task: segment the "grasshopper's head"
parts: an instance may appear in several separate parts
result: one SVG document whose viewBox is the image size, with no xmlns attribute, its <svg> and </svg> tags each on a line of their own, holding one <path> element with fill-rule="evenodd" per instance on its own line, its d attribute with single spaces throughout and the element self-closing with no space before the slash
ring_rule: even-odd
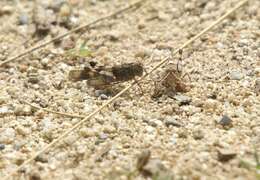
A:
<svg viewBox="0 0 260 180">
<path fill-rule="evenodd" d="M 133 67 L 134 71 L 136 76 L 142 76 L 143 74 L 144 68 L 143 70 L 143 65 L 140 63 L 136 63 Z"/>
</svg>

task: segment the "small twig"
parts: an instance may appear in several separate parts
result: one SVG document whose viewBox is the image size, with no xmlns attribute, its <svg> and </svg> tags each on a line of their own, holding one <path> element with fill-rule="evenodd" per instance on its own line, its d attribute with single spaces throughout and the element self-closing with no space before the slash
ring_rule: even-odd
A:
<svg viewBox="0 0 260 180">
<path fill-rule="evenodd" d="M 25 161 L 18 167 L 11 172 L 6 176 L 2 180 L 6 180 L 10 178 L 17 172 L 22 169 L 28 164 L 32 162 L 35 158 L 43 153 L 47 152 L 49 150 L 61 141 L 71 133 L 82 125 L 86 122 L 91 118 L 101 111 L 110 104 L 135 85 L 136 85 L 136 81 L 134 81 L 120 92 L 116 95 L 103 104 L 103 105 L 95 110 L 83 119 L 74 125 L 73 127 L 66 131 L 56 139 L 47 145 L 41 150 L 37 152 L 33 155 L 29 159 Z M 209 26 L 207 27 L 195 36 L 186 42 L 171 54 L 175 55 L 182 49 L 183 49 L 200 37 L 205 33 L 214 27 L 222 21 L 229 16 L 235 11 L 249 1 L 250 0 L 242 0 L 233 8 L 227 12 L 215 21 Z M 167 62 L 172 57 L 167 57 L 162 60 L 147 73 L 141 77 L 139 78 L 138 82 L 142 81 L 143 80 L 149 75 L 156 70 L 161 66 Z"/>
<path fill-rule="evenodd" d="M 87 24 L 82 25 L 67 32 L 52 39 L 41 44 L 35 46 L 19 54 L 4 61 L 0 63 L 0 67 L 12 61 L 18 60 L 19 59 L 24 56 L 37 50 L 46 46 L 51 43 L 59 40 L 69 35 L 78 31 L 85 30 L 98 23 L 107 19 L 109 19 L 117 16 L 118 15 L 123 13 L 128 10 L 136 7 L 137 8 L 141 6 L 141 4 L 148 0 L 140 0 L 132 4 L 107 16 L 102 17 Z"/>
<path fill-rule="evenodd" d="M 38 106 L 32 104 L 24 100 L 22 100 L 20 101 L 36 109 L 42 110 L 47 112 L 60 115 L 74 118 L 84 118 L 87 116 L 85 116 L 74 114 L 65 113 L 51 110 L 46 108 L 42 108 Z"/>
</svg>

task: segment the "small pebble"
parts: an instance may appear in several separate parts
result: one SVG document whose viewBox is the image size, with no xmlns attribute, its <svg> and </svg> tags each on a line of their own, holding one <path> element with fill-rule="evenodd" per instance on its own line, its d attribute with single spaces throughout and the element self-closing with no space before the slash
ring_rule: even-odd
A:
<svg viewBox="0 0 260 180">
<path fill-rule="evenodd" d="M 96 132 L 91 128 L 82 128 L 79 132 L 81 136 L 86 137 L 92 137 L 96 135 Z"/>
<path fill-rule="evenodd" d="M 33 171 L 29 173 L 29 179 L 32 180 L 41 180 L 42 179 L 40 173 L 41 172 L 35 171 L 36 172 Z"/>
<path fill-rule="evenodd" d="M 69 135 L 71 136 L 67 136 L 64 140 L 64 141 L 67 145 L 71 145 L 75 143 L 77 141 L 78 137 L 79 136 L 73 135 Z"/>
<path fill-rule="evenodd" d="M 256 76 L 259 77 L 260 75 L 260 67 L 256 67 L 254 70 Z M 260 50 L 259 52 L 259 58 L 260 56 Z"/>
<path fill-rule="evenodd" d="M 13 149 L 16 149 L 14 150 L 18 151 L 22 148 L 27 144 L 26 140 L 22 140 L 18 141 L 15 141 L 13 145 Z"/>
<path fill-rule="evenodd" d="M 108 98 L 108 96 L 104 94 L 102 94 L 98 97 L 102 100 L 107 100 Z"/>
<path fill-rule="evenodd" d="M 72 11 L 72 10 L 68 3 L 63 3 L 60 8 L 59 12 L 59 16 L 62 18 L 67 18 L 71 15 Z"/>
<path fill-rule="evenodd" d="M 51 118 L 47 117 L 46 117 L 41 121 L 40 126 L 43 126 L 41 127 L 45 130 L 51 130 L 56 128 L 54 124 L 54 122 Z"/>
<path fill-rule="evenodd" d="M 18 134 L 26 136 L 26 135 L 30 134 L 30 129 L 26 128 L 22 126 L 18 126 L 16 129 L 16 130 Z"/>
<path fill-rule="evenodd" d="M 146 125 L 145 130 L 148 134 L 152 134 L 154 131 L 155 130 L 154 127 L 150 126 L 147 126 Z"/>
<path fill-rule="evenodd" d="M 18 67 L 19 70 L 23 73 L 27 71 L 28 67 L 28 65 L 23 64 L 19 64 Z"/>
<path fill-rule="evenodd" d="M 108 139 L 108 135 L 106 133 L 102 133 L 98 136 L 100 137 L 95 141 L 95 145 L 97 145 L 104 142 Z"/>
<path fill-rule="evenodd" d="M 150 57 L 151 55 L 151 54 L 150 50 L 143 48 L 142 48 L 138 50 L 137 51 L 135 55 L 136 58 L 140 57 L 140 58 L 144 59 L 146 57 Z"/>
<path fill-rule="evenodd" d="M 66 72 L 67 72 L 67 71 L 69 67 L 66 63 L 59 63 L 57 66 L 61 71 Z"/>
<path fill-rule="evenodd" d="M 25 25 L 29 24 L 29 18 L 27 14 L 24 13 L 20 15 L 18 20 L 18 24 L 21 25 Z"/>
<path fill-rule="evenodd" d="M 208 98 L 213 99 L 217 99 L 217 94 L 215 93 L 211 93 L 207 95 Z"/>
<path fill-rule="evenodd" d="M 148 42 L 150 43 L 154 43 L 158 41 L 159 39 L 159 37 L 157 36 L 150 36 Z"/>
<path fill-rule="evenodd" d="M 204 100 L 203 102 L 203 100 L 198 98 L 194 98 L 192 102 L 192 105 L 196 107 L 203 107 Z"/>
<path fill-rule="evenodd" d="M 220 103 L 216 100 L 212 99 L 207 99 L 204 103 L 203 108 L 206 110 L 210 110 L 215 111 L 217 108 L 219 104 Z"/>
<path fill-rule="evenodd" d="M 160 159 L 149 159 L 148 161 L 143 167 L 141 171 L 144 175 L 147 175 L 153 177 L 157 177 L 154 179 L 164 179 L 171 180 L 173 179 L 173 175 L 170 170 L 167 169 L 164 165 Z"/>
<path fill-rule="evenodd" d="M 164 11 L 159 11 L 158 14 L 158 19 L 161 21 L 167 21 L 169 19 L 169 15 L 163 12 Z"/>
<path fill-rule="evenodd" d="M 195 8 L 195 3 L 193 2 L 189 2 L 185 3 L 184 7 L 185 11 L 191 11 L 195 9 L 196 7 Z"/>
<path fill-rule="evenodd" d="M 231 117 L 230 119 L 227 115 L 223 115 L 219 122 L 217 123 L 220 124 L 223 126 L 227 126 L 231 125 L 232 122 Z"/>
<path fill-rule="evenodd" d="M 249 42 L 247 39 L 242 39 L 238 42 L 238 46 L 241 47 L 248 46 Z"/>
<path fill-rule="evenodd" d="M 55 11 L 56 12 L 58 12 L 63 4 L 67 1 L 64 0 L 57 0 L 53 1 L 50 1 L 49 3 L 49 7 L 47 7 Z"/>
<path fill-rule="evenodd" d="M 5 149 L 5 145 L 4 144 L 0 144 L 0 151 Z"/>
<path fill-rule="evenodd" d="M 46 57 L 41 60 L 41 64 L 44 66 L 47 66 L 49 63 L 49 58 Z"/>
<path fill-rule="evenodd" d="M 3 106 L 1 107 L 0 108 L 0 114 L 1 116 L 9 113 L 10 112 L 8 106 Z"/>
<path fill-rule="evenodd" d="M 204 132 L 200 129 L 196 130 L 194 130 L 193 133 L 193 138 L 196 140 L 200 140 L 204 138 Z"/>
<path fill-rule="evenodd" d="M 166 43 L 158 43 L 157 45 L 156 43 L 156 48 L 160 50 L 172 50 L 173 48 L 170 44 Z"/>
<path fill-rule="evenodd" d="M 162 126 L 162 121 L 156 119 L 152 119 L 147 121 L 145 119 L 145 123 L 146 121 L 148 125 L 153 126 L 153 127 Z"/>
<path fill-rule="evenodd" d="M 187 96 L 183 95 L 178 95 L 174 96 L 174 98 L 180 106 L 185 105 L 189 105 L 191 101 L 191 98 Z"/>
<path fill-rule="evenodd" d="M 94 93 L 95 97 L 99 97 L 103 94 L 106 94 L 106 91 L 104 90 L 95 90 Z"/>
<path fill-rule="evenodd" d="M 181 10 L 178 8 L 172 7 L 171 10 L 172 18 L 175 18 L 173 19 L 178 18 L 181 16 Z"/>
<path fill-rule="evenodd" d="M 167 118 L 167 120 L 166 118 L 164 122 L 167 127 L 171 126 L 180 127 L 181 127 L 181 123 L 176 120 L 177 119 L 171 118 Z"/>
<path fill-rule="evenodd" d="M 81 0 L 71 0 L 69 1 L 72 6 L 75 6 L 81 4 L 79 3 L 83 1 Z"/>
<path fill-rule="evenodd" d="M 102 133 L 99 135 L 99 139 L 104 140 L 106 140 L 108 137 L 108 135 L 104 133 Z"/>
<path fill-rule="evenodd" d="M 49 9 L 48 10 L 44 8 L 41 6 L 37 5 L 35 8 L 35 12 L 34 16 L 33 21 L 35 25 L 35 35 L 42 37 L 46 36 L 50 31 L 51 29 L 51 24 L 55 22 L 56 22 L 56 16 L 54 14 L 53 10 Z"/>
<path fill-rule="evenodd" d="M 96 51 L 95 55 L 100 56 L 106 56 L 104 55 L 108 54 L 109 50 L 108 47 L 103 46 L 101 47 Z"/>
<path fill-rule="evenodd" d="M 27 116 L 32 114 L 32 110 L 31 106 L 27 105 L 22 105 L 18 104 L 17 106 L 16 104 L 14 111 L 15 115 L 20 116 Z"/>
<path fill-rule="evenodd" d="M 205 7 L 205 8 L 208 12 L 213 11 L 216 7 L 216 2 L 213 2 L 211 1 L 207 3 Z"/>
<path fill-rule="evenodd" d="M 188 130 L 186 129 L 180 129 L 177 134 L 178 134 L 178 137 L 181 138 L 187 138 L 188 136 Z"/>
<path fill-rule="evenodd" d="M 144 151 L 140 153 L 137 157 L 137 165 L 136 163 L 137 169 L 141 171 L 145 165 L 146 165 L 149 160 L 151 156 L 151 151 L 147 149 L 144 150 Z"/>
<path fill-rule="evenodd" d="M 258 78 L 255 82 L 255 92 L 258 94 L 260 94 L 260 78 Z"/>
<path fill-rule="evenodd" d="M 111 31 L 107 33 L 104 35 L 104 36 L 109 39 L 109 40 L 114 42 L 119 40 L 120 38 L 120 33 L 116 31 Z"/>
<path fill-rule="evenodd" d="M 178 141 L 178 137 L 177 134 L 173 134 L 171 138 L 170 136 L 170 142 L 173 144 L 171 145 L 176 145 Z"/>
<path fill-rule="evenodd" d="M 243 78 L 243 74 L 241 72 L 237 71 L 231 71 L 229 76 L 231 80 L 241 80 Z"/>
<path fill-rule="evenodd" d="M 35 161 L 45 163 L 49 162 L 48 161 L 48 157 L 46 155 L 42 154 L 40 155 L 38 155 L 35 159 Z"/>
<path fill-rule="evenodd" d="M 67 38 L 63 39 L 61 46 L 64 50 L 69 50 L 74 48 L 76 44 L 75 45 L 75 40 L 72 38 Z"/>
<path fill-rule="evenodd" d="M 17 152 L 14 154 L 15 158 L 15 164 L 19 166 L 22 164 L 23 164 L 23 163 L 26 159 L 25 154 L 20 152 Z"/>
<path fill-rule="evenodd" d="M 161 112 L 163 113 L 161 114 L 172 115 L 174 112 L 174 108 L 177 108 L 173 105 L 166 105 L 168 106 L 164 106 Z"/>
<path fill-rule="evenodd" d="M 137 27 L 138 27 L 139 30 L 144 29 L 146 26 L 144 22 L 139 22 Z"/>
<path fill-rule="evenodd" d="M 148 174 L 155 174 L 164 169 L 165 169 L 165 168 L 162 162 L 160 161 L 162 160 L 156 159 L 150 159 L 142 169 Z"/>
<path fill-rule="evenodd" d="M 37 74 L 30 74 L 28 78 L 28 82 L 33 84 L 37 84 L 39 82 L 39 78 Z"/>
<path fill-rule="evenodd" d="M 4 104 L 8 102 L 9 99 L 10 101 L 10 97 L 7 95 L 1 95 L 0 98 L 0 105 Z"/>
<path fill-rule="evenodd" d="M 2 133 L 1 131 L 0 142 L 0 143 L 4 143 L 7 144 L 13 142 L 14 138 L 15 140 L 15 134 L 16 136 L 15 130 L 12 128 L 6 128 Z"/>
<path fill-rule="evenodd" d="M 107 134 L 114 133 L 116 132 L 116 128 L 110 125 L 106 125 L 108 126 L 105 126 L 103 130 L 104 132 L 105 133 L 109 133 Z"/>
<path fill-rule="evenodd" d="M 56 81 L 52 82 L 53 87 L 57 89 L 58 90 L 60 90 L 64 88 L 64 79 L 62 78 L 57 78 L 59 77 L 55 78 L 55 80 Z"/>
<path fill-rule="evenodd" d="M 237 153 L 230 149 L 218 149 L 218 160 L 222 162 L 226 162 L 236 157 Z"/>
<path fill-rule="evenodd" d="M 0 8 L 0 16 L 4 15 L 8 15 L 12 13 L 13 11 L 14 13 L 14 10 L 12 6 L 9 6 L 7 5 Z"/>
</svg>

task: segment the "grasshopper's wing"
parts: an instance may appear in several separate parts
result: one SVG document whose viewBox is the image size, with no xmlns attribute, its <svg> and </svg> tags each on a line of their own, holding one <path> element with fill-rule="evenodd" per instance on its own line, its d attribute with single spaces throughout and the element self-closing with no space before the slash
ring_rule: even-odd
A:
<svg viewBox="0 0 260 180">
<path fill-rule="evenodd" d="M 69 71 L 68 78 L 70 81 L 77 81 L 82 80 L 82 78 L 83 70 L 81 69 L 73 69 Z"/>
<path fill-rule="evenodd" d="M 94 77 L 98 75 L 99 73 L 97 72 L 93 69 L 89 67 L 84 67 L 84 69 L 74 69 L 70 71 L 68 76 L 69 78 L 69 80 L 74 81 L 87 80 Z"/>
<path fill-rule="evenodd" d="M 92 86 L 96 88 L 101 88 L 105 86 L 109 86 L 113 84 L 112 83 L 116 80 L 115 79 L 112 73 L 105 71 L 100 71 L 99 74 L 92 78 L 88 79 L 87 84 L 90 86 Z"/>
</svg>

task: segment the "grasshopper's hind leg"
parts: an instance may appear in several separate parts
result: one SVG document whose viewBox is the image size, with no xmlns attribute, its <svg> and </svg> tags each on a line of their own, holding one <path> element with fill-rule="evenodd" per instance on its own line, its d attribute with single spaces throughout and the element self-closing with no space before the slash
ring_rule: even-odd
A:
<svg viewBox="0 0 260 180">
<path fill-rule="evenodd" d="M 140 84 L 136 78 L 134 78 L 134 82 L 136 83 L 138 87 L 141 92 L 141 95 L 144 95 L 144 92 Z"/>
</svg>

